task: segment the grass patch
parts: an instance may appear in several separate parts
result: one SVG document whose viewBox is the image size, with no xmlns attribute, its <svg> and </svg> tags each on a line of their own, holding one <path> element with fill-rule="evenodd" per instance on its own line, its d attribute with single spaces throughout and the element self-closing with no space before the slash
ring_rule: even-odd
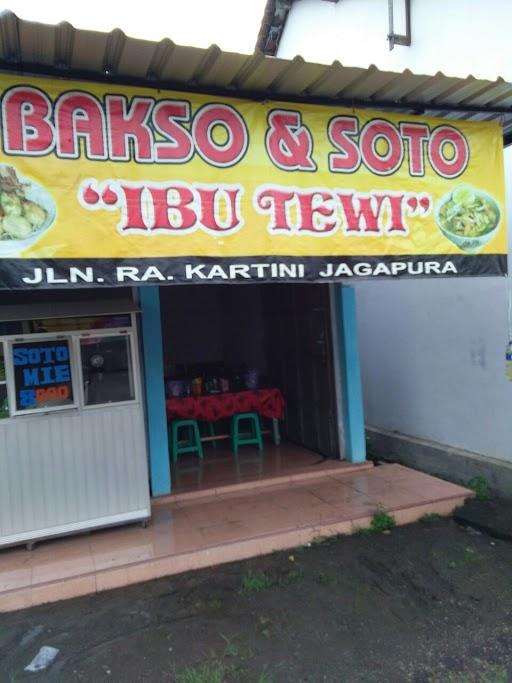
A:
<svg viewBox="0 0 512 683">
<path fill-rule="evenodd" d="M 242 592 L 245 594 L 259 593 L 272 588 L 275 584 L 275 580 L 270 576 L 264 572 L 258 572 L 254 573 L 250 572 L 244 576 L 242 580 Z"/>
<path fill-rule="evenodd" d="M 226 635 L 220 634 L 222 638 L 226 643 L 226 646 L 224 650 L 224 657 L 234 657 L 232 658 L 239 657 L 240 651 L 237 645 L 230 639 Z"/>
<path fill-rule="evenodd" d="M 189 668 L 177 674 L 175 678 L 176 683 L 224 683 L 226 672 L 225 666 L 220 662 L 214 661 L 216 662 L 210 662 L 197 667 Z"/>
<path fill-rule="evenodd" d="M 483 476 L 477 476 L 470 480 L 467 485 L 470 489 L 474 491 L 476 499 L 482 501 L 488 500 L 490 497 L 490 488 L 488 483 Z"/>
<path fill-rule="evenodd" d="M 435 513 L 428 513 L 424 515 L 419 519 L 419 523 L 426 524 L 431 524 L 440 521 L 442 518 L 439 514 Z"/>
<path fill-rule="evenodd" d="M 382 510 L 378 510 L 373 514 L 371 523 L 370 527 L 374 533 L 380 533 L 391 530 L 396 527 L 396 521 L 394 517 L 390 514 Z"/>
<path fill-rule="evenodd" d="M 395 518 L 390 514 L 381 509 L 379 509 L 373 514 L 371 522 L 369 527 L 359 527 L 355 528 L 353 534 L 363 536 L 379 533 L 388 532 L 395 528 L 396 524 Z"/>
<path fill-rule="evenodd" d="M 488 664 L 477 661 L 475 670 L 469 673 L 464 672 L 462 673 L 450 672 L 429 679 L 429 683 L 509 683 L 510 679 L 507 670 L 500 666 Z"/>
</svg>

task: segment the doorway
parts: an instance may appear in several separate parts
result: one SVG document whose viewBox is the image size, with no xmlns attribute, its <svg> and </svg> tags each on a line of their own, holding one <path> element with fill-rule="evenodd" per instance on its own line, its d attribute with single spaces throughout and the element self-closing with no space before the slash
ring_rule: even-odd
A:
<svg viewBox="0 0 512 683">
<path fill-rule="evenodd" d="M 229 394 L 247 390 L 250 377 L 259 389 L 279 390 L 285 400 L 284 418 L 280 423 L 280 443 L 276 444 L 271 423 L 263 417 L 264 444 L 263 457 L 258 460 L 255 448 L 247 447 L 241 450 L 239 459 L 233 457 L 229 435 L 230 427 L 228 420 L 215 422 L 214 428 L 215 444 L 206 424 L 201 430 L 205 445 L 203 463 L 194 455 L 180 457 L 174 468 L 174 491 L 180 488 L 180 471 L 187 467 L 204 475 L 211 472 L 212 485 L 218 485 L 222 468 L 226 477 L 240 478 L 241 464 L 246 464 L 244 478 L 264 478 L 266 474 L 295 466 L 304 466 L 341 458 L 335 377 L 335 355 L 333 351 L 330 294 L 329 286 L 320 284 L 267 284 L 219 285 L 189 285 L 161 288 L 160 295 L 166 394 L 167 400 L 191 395 L 191 383 L 203 377 L 201 393 L 221 391 L 217 379 L 227 377 Z M 201 486 L 206 487 L 203 475 Z"/>
</svg>

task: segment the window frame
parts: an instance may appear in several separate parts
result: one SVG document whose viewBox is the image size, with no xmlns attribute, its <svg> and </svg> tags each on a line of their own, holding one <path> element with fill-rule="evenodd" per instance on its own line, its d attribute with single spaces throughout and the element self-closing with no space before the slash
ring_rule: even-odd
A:
<svg viewBox="0 0 512 683">
<path fill-rule="evenodd" d="M 131 329 L 123 328 L 109 328 L 108 331 L 103 329 L 100 334 L 96 334 L 97 330 L 92 330 L 84 334 L 77 334 L 75 338 L 76 350 L 76 355 L 78 362 L 78 372 L 80 387 L 80 401 L 82 410 L 89 410 L 98 408 L 127 405 L 139 402 L 139 386 L 140 382 L 137 381 L 139 370 L 137 354 L 134 353 L 134 347 L 135 343 L 133 326 Z M 112 401 L 104 403 L 86 405 L 85 400 L 85 392 L 82 363 L 80 340 L 85 338 L 97 338 L 99 337 L 127 337 L 129 345 L 129 358 L 131 362 L 132 379 L 134 398 L 123 401 Z"/>
<path fill-rule="evenodd" d="M 73 341 L 71 335 L 64 333 L 60 335 L 45 333 L 41 335 L 37 334 L 22 337 L 18 336 L 7 340 L 7 351 L 6 368 L 7 390 L 10 417 L 17 417 L 26 415 L 43 414 L 50 412 L 58 412 L 66 410 L 72 410 L 79 407 L 79 398 L 76 389 L 76 366 L 73 347 Z M 20 343 L 27 343 L 41 341 L 52 341 L 63 340 L 68 341 L 69 355 L 70 353 L 69 361 L 71 373 L 71 382 L 73 394 L 73 403 L 60 406 L 37 408 L 23 410 L 17 409 L 15 373 L 12 355 L 13 345 Z"/>
<path fill-rule="evenodd" d="M 0 425 L 14 419 L 26 416 L 45 416 L 55 413 L 88 411 L 110 407 L 140 404 L 142 387 L 141 376 L 141 369 L 138 350 L 138 342 L 136 314 L 132 312 L 130 316 L 130 326 L 84 330 L 63 330 L 62 332 L 28 333 L 0 336 L 0 344 L 3 348 L 5 367 L 5 381 L 7 392 L 9 415 L 0 419 Z M 71 377 L 74 402 L 70 405 L 20 410 L 16 410 L 16 389 L 12 356 L 12 344 L 26 342 L 60 340 L 65 339 L 69 340 Z M 81 364 L 80 339 L 86 338 L 111 337 L 114 336 L 128 336 L 130 349 L 129 354 L 131 364 L 134 398 L 126 401 L 86 405 L 83 380 L 83 374 Z"/>
</svg>

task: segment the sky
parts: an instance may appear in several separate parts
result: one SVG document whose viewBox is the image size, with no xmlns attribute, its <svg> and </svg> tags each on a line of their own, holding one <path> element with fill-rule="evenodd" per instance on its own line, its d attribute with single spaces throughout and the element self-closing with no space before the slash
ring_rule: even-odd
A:
<svg viewBox="0 0 512 683">
<path fill-rule="evenodd" d="M 214 43 L 220 46 L 223 50 L 247 53 L 253 52 L 266 0 L 143 0 L 140 5 L 134 1 L 122 3 L 118 0 L 88 0 L 81 2 L 71 0 L 12 0 L 7 7 L 22 19 L 54 24 L 66 20 L 76 28 L 108 32 L 115 28 L 121 28 L 128 36 L 156 41 L 169 38 L 178 44 L 206 47 Z"/>
</svg>

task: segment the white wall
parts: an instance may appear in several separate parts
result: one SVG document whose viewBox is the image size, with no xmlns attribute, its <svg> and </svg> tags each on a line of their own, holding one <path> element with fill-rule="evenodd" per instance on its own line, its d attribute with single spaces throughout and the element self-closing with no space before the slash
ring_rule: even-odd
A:
<svg viewBox="0 0 512 683">
<path fill-rule="evenodd" d="M 300 53 L 307 61 L 330 63 L 336 59 L 348 66 L 367 66 L 372 63 L 384 70 L 401 71 L 406 67 L 419 74 L 433 74 L 441 70 L 447 75 L 465 77 L 470 74 L 476 77 L 493 80 L 500 76 L 512 81 L 512 60 L 509 46 L 512 21 L 512 2 L 508 0 L 411 0 L 412 32 L 412 47 L 397 46 L 390 52 L 387 39 L 388 29 L 388 0 L 340 0 L 336 3 L 319 0 L 296 0 L 292 5 L 281 41 L 278 56 L 289 59 Z M 396 9 L 395 32 L 405 32 L 399 11 L 404 0 L 394 0 Z"/>
<path fill-rule="evenodd" d="M 511 278 L 490 277 L 443 280 L 416 280 L 361 282 L 357 284 L 359 334 L 366 418 L 368 424 L 451 445 L 498 458 L 512 461 L 512 383 L 505 378 L 505 348 L 508 340 L 507 321 L 507 291 L 511 289 Z M 512 147 L 505 151 L 508 216 L 509 224 L 512 217 Z M 509 257 L 509 271 L 512 265 Z"/>
</svg>

